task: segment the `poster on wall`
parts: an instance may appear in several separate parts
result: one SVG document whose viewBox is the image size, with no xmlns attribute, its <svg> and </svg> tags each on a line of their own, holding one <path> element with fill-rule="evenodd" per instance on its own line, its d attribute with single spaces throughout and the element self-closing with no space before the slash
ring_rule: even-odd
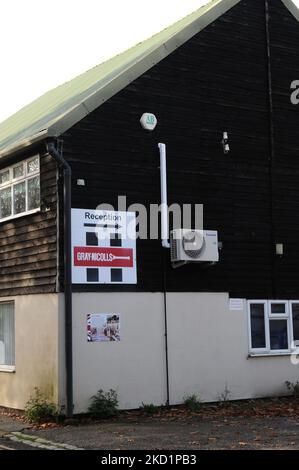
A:
<svg viewBox="0 0 299 470">
<path fill-rule="evenodd" d="M 136 220 L 134 212 L 94 210 L 88 209 L 72 209 L 72 282 L 75 284 L 137 284 L 136 265 Z"/>
<path fill-rule="evenodd" d="M 87 314 L 87 342 L 103 342 L 120 341 L 120 314 Z"/>
</svg>

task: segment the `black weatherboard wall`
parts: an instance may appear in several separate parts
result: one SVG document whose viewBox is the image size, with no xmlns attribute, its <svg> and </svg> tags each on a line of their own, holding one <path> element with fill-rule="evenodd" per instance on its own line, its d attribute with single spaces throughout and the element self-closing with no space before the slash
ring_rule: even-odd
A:
<svg viewBox="0 0 299 470">
<path fill-rule="evenodd" d="M 52 293 L 57 291 L 57 172 L 56 165 L 52 158 L 42 150 L 38 148 L 17 157 L 13 163 L 40 153 L 41 212 L 14 219 L 9 220 L 0 224 L 0 297 L 22 294 Z M 3 163 L 1 169 L 5 167 L 8 163 Z"/>
<path fill-rule="evenodd" d="M 299 187 L 299 169 L 296 156 L 296 132 L 299 122 L 299 111 L 290 102 L 290 81 L 295 80 L 299 62 L 296 53 L 299 36 L 299 25 L 279 0 L 270 0 L 270 64 L 267 47 L 265 4 L 264 0 L 244 0 L 228 12 L 72 128 L 64 136 L 64 155 L 73 167 L 73 208 L 94 208 L 104 202 L 116 205 L 118 195 L 127 195 L 128 204 L 138 202 L 147 205 L 160 202 L 158 142 L 166 142 L 168 150 L 169 203 L 202 203 L 204 207 L 204 228 L 218 231 L 223 247 L 218 265 L 208 269 L 196 263 L 173 271 L 166 252 L 166 287 L 168 291 L 227 291 L 233 296 L 252 298 L 299 298 L 299 252 L 296 241 L 299 222 L 297 187 Z M 137 243 L 138 281 L 137 286 L 74 286 L 74 290 L 112 290 L 163 291 L 163 261 L 161 243 L 157 240 L 144 240 Z M 147 111 L 155 113 L 158 119 L 158 126 L 152 134 L 142 130 L 139 123 L 141 114 Z M 225 156 L 221 144 L 223 130 L 229 133 L 231 152 Z M 275 256 L 275 242 L 284 243 L 285 255 L 280 259 Z M 270 114 L 271 83 L 268 79 L 269 65 L 272 73 L 274 116 Z M 75 184 L 76 178 L 85 178 L 86 187 L 80 187 Z M 271 146 L 271 118 L 274 124 L 274 147 Z"/>
<path fill-rule="evenodd" d="M 279 0 L 272 0 L 270 12 L 270 33 L 273 95 L 274 151 L 273 178 L 273 210 L 274 214 L 273 227 L 277 241 L 284 244 L 285 252 L 284 256 L 277 260 L 275 274 L 278 295 L 284 295 L 291 298 L 298 298 L 299 264 L 299 246 L 298 242 L 299 232 L 299 141 L 298 137 L 299 121 L 299 107 L 292 104 L 290 98 L 290 84 L 299 77 L 299 58 L 298 54 L 299 34 L 299 24 L 296 20 L 283 6 Z"/>
</svg>

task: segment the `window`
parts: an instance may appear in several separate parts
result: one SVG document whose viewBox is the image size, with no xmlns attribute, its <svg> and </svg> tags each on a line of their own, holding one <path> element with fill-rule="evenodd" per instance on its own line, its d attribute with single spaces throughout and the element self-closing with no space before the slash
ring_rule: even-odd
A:
<svg viewBox="0 0 299 470">
<path fill-rule="evenodd" d="M 0 222 L 11 218 L 17 217 L 35 212 L 40 209 L 40 179 L 39 156 L 35 156 L 22 162 L 0 171 Z"/>
<path fill-rule="evenodd" d="M 249 333 L 250 352 L 253 354 L 279 354 L 290 353 L 296 346 L 296 341 L 299 345 L 299 301 L 282 301 L 272 300 L 268 301 L 264 300 L 248 301 Z"/>
<path fill-rule="evenodd" d="M 299 345 L 299 302 L 295 301 L 291 301 L 290 303 L 291 315 L 291 319 L 293 335 L 293 341 Z M 295 343 L 294 348 L 296 345 Z"/>
<path fill-rule="evenodd" d="M 252 303 L 250 307 L 250 315 L 251 337 L 251 347 L 254 349 L 262 350 L 266 348 L 266 343 L 265 320 L 265 304 L 261 303 Z"/>
<path fill-rule="evenodd" d="M 14 328 L 14 302 L 0 302 L 0 370 L 5 368 L 12 369 L 15 363 Z"/>
</svg>

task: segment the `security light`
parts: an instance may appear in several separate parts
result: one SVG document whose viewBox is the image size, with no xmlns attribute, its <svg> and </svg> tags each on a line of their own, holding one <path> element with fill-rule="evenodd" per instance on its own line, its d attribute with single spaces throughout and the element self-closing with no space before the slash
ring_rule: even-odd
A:
<svg viewBox="0 0 299 470">
<path fill-rule="evenodd" d="M 225 154 L 229 153 L 230 149 L 230 147 L 228 141 L 228 132 L 224 131 L 226 132 L 223 132 L 223 137 L 222 142 L 224 154 Z"/>
<path fill-rule="evenodd" d="M 284 252 L 284 245 L 280 243 L 277 243 L 276 246 L 276 255 L 281 256 L 283 256 Z"/>
</svg>

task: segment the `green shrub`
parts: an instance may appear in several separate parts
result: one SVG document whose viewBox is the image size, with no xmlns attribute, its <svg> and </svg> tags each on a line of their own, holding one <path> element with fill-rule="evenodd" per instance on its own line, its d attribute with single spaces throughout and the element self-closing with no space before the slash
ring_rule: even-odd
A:
<svg viewBox="0 0 299 470">
<path fill-rule="evenodd" d="M 108 392 L 104 392 L 101 388 L 97 393 L 97 394 L 91 397 L 91 403 L 88 409 L 88 411 L 93 417 L 98 418 L 107 418 L 115 416 L 118 414 L 118 401 L 117 392 L 111 388 Z"/>
<path fill-rule="evenodd" d="M 51 421 L 56 421 L 58 414 L 56 405 L 48 400 L 41 392 L 36 386 L 35 390 L 33 397 L 32 395 L 26 404 L 25 411 L 25 417 L 28 422 L 33 423 L 39 423 Z"/>
<path fill-rule="evenodd" d="M 151 403 L 150 404 L 146 404 L 142 403 L 142 406 L 140 408 L 143 412 L 149 415 L 154 415 L 154 414 L 159 412 L 160 411 L 160 407 L 155 405 Z"/>
<path fill-rule="evenodd" d="M 294 398 L 298 399 L 299 397 L 299 381 L 298 381 L 294 383 L 289 382 L 291 381 L 286 381 L 285 383 L 287 388 L 292 394 L 294 397 Z"/>
<path fill-rule="evenodd" d="M 189 411 L 196 412 L 200 410 L 202 404 L 199 398 L 196 394 L 192 394 L 192 395 L 184 397 L 184 404 Z"/>
</svg>

